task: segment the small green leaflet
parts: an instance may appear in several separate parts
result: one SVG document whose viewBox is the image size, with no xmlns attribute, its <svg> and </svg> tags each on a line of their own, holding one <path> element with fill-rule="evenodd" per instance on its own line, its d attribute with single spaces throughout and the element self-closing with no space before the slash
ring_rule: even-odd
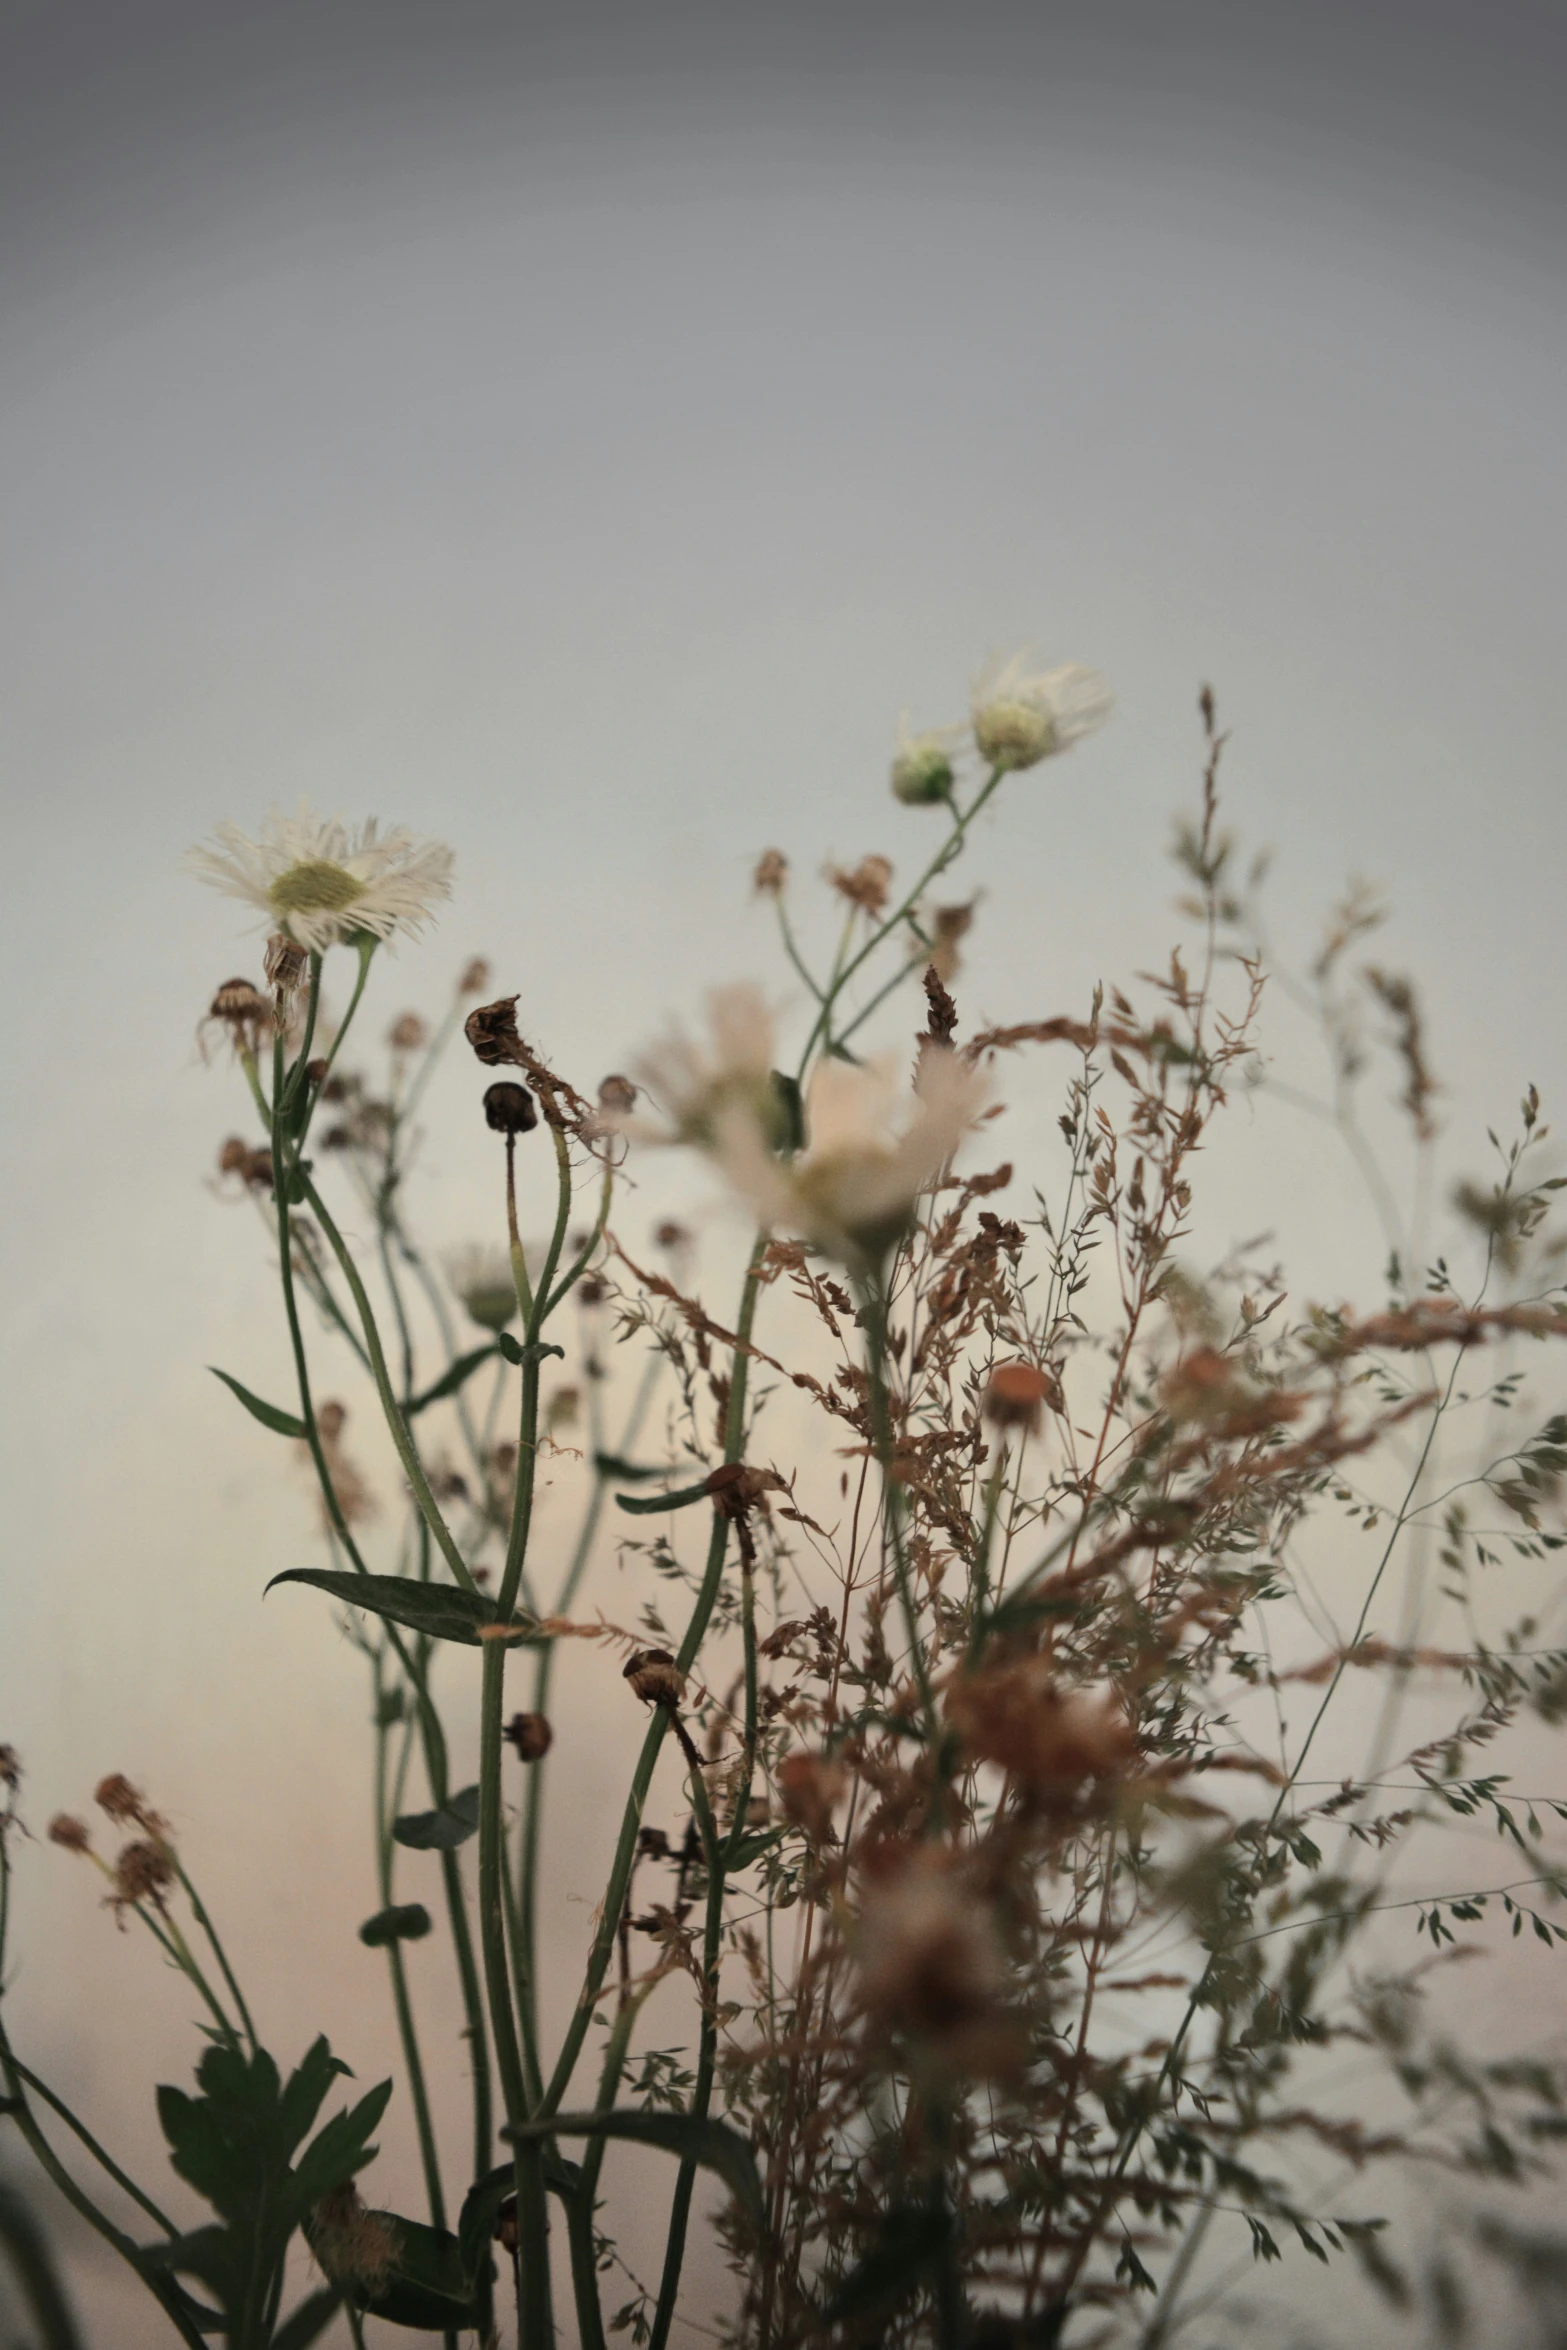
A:
<svg viewBox="0 0 1567 2350">
<path fill-rule="evenodd" d="M 401 1816 L 393 1822 L 392 1835 L 398 1843 L 410 1849 L 454 1850 L 477 1831 L 479 1811 L 479 1787 L 473 1784 L 452 1796 L 441 1807 L 428 1812 Z"/>
<path fill-rule="evenodd" d="M 309 1432 L 304 1420 L 267 1403 L 256 1396 L 230 1375 L 215 1366 L 207 1367 L 226 1385 L 256 1420 L 276 1433 L 298 1440 L 305 1440 Z"/>
<path fill-rule="evenodd" d="M 430 1933 L 432 1923 L 429 1912 L 421 1903 L 388 1906 L 367 1919 L 359 1928 L 359 1939 L 368 1947 L 383 1947 L 402 1941 L 422 1939 Z"/>
<path fill-rule="evenodd" d="M 552 1356 L 565 1360 L 565 1350 L 556 1344 L 539 1341 L 521 1344 L 510 1333 L 503 1331 L 498 1335 L 497 1344 L 502 1354 L 514 1365 L 537 1364 Z"/>
</svg>

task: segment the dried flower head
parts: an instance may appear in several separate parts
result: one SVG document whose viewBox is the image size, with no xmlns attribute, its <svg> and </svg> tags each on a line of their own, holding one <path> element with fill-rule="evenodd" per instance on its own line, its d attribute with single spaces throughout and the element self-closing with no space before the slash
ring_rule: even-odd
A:
<svg viewBox="0 0 1567 2350">
<path fill-rule="evenodd" d="M 494 1332 L 505 1328 L 519 1313 L 514 1274 L 508 1250 L 476 1242 L 450 1252 L 445 1261 L 446 1278 L 471 1319 L 480 1327 Z"/>
<path fill-rule="evenodd" d="M 224 1031 L 236 1053 L 254 1057 L 273 1028 L 272 1006 L 248 978 L 236 977 L 225 981 L 215 992 L 197 1038 L 205 1050 L 206 1033 L 214 1028 Z"/>
<path fill-rule="evenodd" d="M 634 1694 L 644 1702 L 673 1709 L 679 1707 L 684 1695 L 684 1677 L 680 1672 L 672 1655 L 665 1649 L 651 1649 L 635 1652 L 622 1670 Z"/>
<path fill-rule="evenodd" d="M 915 732 L 909 728 L 906 718 L 900 718 L 891 771 L 891 785 L 895 796 L 907 805 L 930 805 L 950 800 L 955 784 L 955 761 L 964 730 L 954 727 Z"/>
<path fill-rule="evenodd" d="M 114 1773 L 101 1780 L 94 1792 L 94 1801 L 110 1820 L 118 1824 L 136 1824 L 151 1832 L 162 1833 L 164 1824 L 150 1808 L 145 1798 L 129 1779 L 122 1774 Z"/>
<path fill-rule="evenodd" d="M 933 937 L 931 964 L 941 982 L 949 985 L 960 968 L 960 944 L 972 926 L 975 912 L 974 901 L 935 908 L 930 918 Z"/>
<path fill-rule="evenodd" d="M 533 1097 L 526 1087 L 514 1081 L 501 1080 L 488 1087 L 483 1097 L 483 1106 L 487 1124 L 495 1131 L 510 1137 L 534 1130 L 539 1122 Z"/>
<path fill-rule="evenodd" d="M 828 1756 L 798 1752 L 785 1756 L 777 1768 L 774 1779 L 785 1815 L 804 1832 L 812 1843 L 820 1844 L 832 1840 L 832 1810 L 848 1790 L 848 1775 L 842 1763 Z"/>
<path fill-rule="evenodd" d="M 881 912 L 886 906 L 893 873 L 891 862 L 882 855 L 870 854 L 861 859 L 858 865 L 851 869 L 833 868 L 829 876 L 834 887 L 849 902 L 871 915 Z"/>
<path fill-rule="evenodd" d="M 393 1051 L 400 1054 L 412 1053 L 422 1048 L 427 1041 L 428 1033 L 426 1024 L 418 1013 L 410 1011 L 399 1016 L 389 1031 L 388 1041 Z"/>
<path fill-rule="evenodd" d="M 457 992 L 462 997 L 484 994 L 491 983 L 491 967 L 487 959 L 481 956 L 474 956 L 466 963 L 458 979 Z"/>
<path fill-rule="evenodd" d="M 599 1108 L 617 1117 L 623 1116 L 633 1111 L 638 1095 L 638 1089 L 630 1079 L 620 1073 L 611 1073 L 600 1082 L 597 1092 Z"/>
<path fill-rule="evenodd" d="M 314 2207 L 308 2231 L 311 2248 L 323 2271 L 334 2285 L 362 2288 L 374 2292 L 385 2284 L 398 2256 L 394 2221 L 388 2215 L 366 2209 L 352 2180 L 331 2189 Z"/>
<path fill-rule="evenodd" d="M 771 848 L 763 852 L 753 872 L 753 888 L 757 893 L 777 897 L 786 886 L 788 875 L 788 860 L 781 851 Z"/>
<path fill-rule="evenodd" d="M 382 940 L 421 929 L 437 903 L 449 897 L 453 855 L 440 843 L 421 841 L 401 827 L 382 838 L 375 818 L 352 832 L 340 818 L 317 818 L 303 799 L 292 817 L 273 811 L 256 842 L 230 823 L 217 827 L 213 846 L 190 851 L 188 866 L 200 879 L 257 907 L 292 943 L 313 953 L 359 934 Z"/>
<path fill-rule="evenodd" d="M 263 958 L 265 978 L 273 991 L 279 1026 L 283 1025 L 286 1011 L 302 985 L 308 965 L 308 956 L 305 950 L 282 932 L 274 932 L 268 938 Z"/>
<path fill-rule="evenodd" d="M 165 1894 L 174 1882 L 174 1868 L 168 1852 L 161 1843 L 145 1838 L 126 1844 L 116 1858 L 113 1869 L 114 1894 L 111 1898 L 116 1907 L 147 1902 L 161 1908 Z"/>
<path fill-rule="evenodd" d="M 65 1849 L 81 1853 L 91 1851 L 91 1832 L 87 1823 L 72 1814 L 56 1814 L 49 1824 L 47 1834 L 49 1840 Z"/>
<path fill-rule="evenodd" d="M 1159 1392 L 1167 1414 L 1178 1425 L 1195 1425 L 1223 1438 L 1256 1434 L 1297 1417 L 1304 1401 L 1298 1393 L 1256 1385 L 1236 1358 L 1208 1345 L 1188 1351 L 1163 1378 Z"/>
<path fill-rule="evenodd" d="M 996 1365 L 987 1384 L 983 1402 L 984 1417 L 999 1428 L 1021 1427 L 1032 1433 L 1040 1429 L 1043 1403 L 1059 1401 L 1059 1389 L 1052 1378 L 1033 1364 L 1022 1360 Z"/>
<path fill-rule="evenodd" d="M 939 2061 L 967 2070 L 1004 2069 L 1011 2041 L 999 2003 L 1004 1981 L 1002 1956 L 990 1910 L 956 1856 L 940 1848 L 927 1846 L 880 1856 L 862 1891 L 856 1940 L 860 1996 L 869 2016 L 880 2028 L 920 2043 Z"/>
<path fill-rule="evenodd" d="M 947 1690 L 947 1715 L 969 1758 L 994 1764 L 1011 1774 L 1036 1802 L 1053 1811 L 1080 1809 L 1087 1795 L 1125 1773 L 1136 1753 L 1135 1733 L 1113 1689 L 1062 1689 L 1045 1657 L 1033 1656 L 959 1675 Z"/>
<path fill-rule="evenodd" d="M 990 666 L 975 682 L 972 701 L 972 725 L 976 744 L 983 758 L 995 769 L 1026 769 L 1063 750 L 1107 722 L 1114 700 L 1105 678 L 1090 669 L 1073 663 L 1043 673 L 1030 670 L 1026 651 Z"/>
<path fill-rule="evenodd" d="M 520 1762 L 526 1764 L 538 1761 L 549 1751 L 553 1738 L 552 1727 L 546 1716 L 536 1712 L 519 1712 L 506 1724 L 503 1735 L 512 1745 Z"/>
</svg>

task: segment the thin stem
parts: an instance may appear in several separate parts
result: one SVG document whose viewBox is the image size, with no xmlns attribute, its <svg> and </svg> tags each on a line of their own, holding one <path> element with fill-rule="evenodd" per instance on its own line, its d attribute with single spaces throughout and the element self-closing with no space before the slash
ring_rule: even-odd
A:
<svg viewBox="0 0 1567 2350">
<path fill-rule="evenodd" d="M 692 1802 L 701 1837 L 708 1882 L 704 1932 L 698 2068 L 689 2111 L 694 2120 L 707 2118 L 716 2061 L 718 1989 L 724 1898 L 724 1858 L 700 1768 L 692 1767 L 689 1773 Z M 696 2170 L 695 2161 L 683 2158 L 677 2177 L 667 2234 L 664 2266 L 648 2350 L 665 2350 L 678 2294 Z"/>
<path fill-rule="evenodd" d="M 643 1809 L 668 1722 L 666 1711 L 655 1707 L 634 1772 L 582 1988 L 553 2073 L 546 2088 L 542 2111 L 556 2112 L 570 2082 L 612 1956 L 633 1864 Z M 750 1340 L 760 1287 L 760 1268 L 768 1237 L 764 1231 L 756 1237 L 746 1275 L 735 1333 L 741 1342 L 734 1355 L 725 1425 L 724 1461 L 739 1460 L 743 1448 Z M 728 1522 L 715 1508 L 704 1573 L 676 1662 L 680 1673 L 688 1672 L 702 1643 L 718 1595 L 727 1544 Z"/>
</svg>

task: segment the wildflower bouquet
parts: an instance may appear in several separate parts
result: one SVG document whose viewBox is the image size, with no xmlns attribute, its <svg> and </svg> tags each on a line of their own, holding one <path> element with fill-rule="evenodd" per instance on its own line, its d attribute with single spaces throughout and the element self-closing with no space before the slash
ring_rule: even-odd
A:
<svg viewBox="0 0 1567 2350">
<path fill-rule="evenodd" d="M 1221 738 L 1208 695 L 1202 810 L 1179 842 L 1196 942 L 1134 995 L 1098 987 L 1078 1010 L 964 1032 L 960 953 L 975 909 L 935 895 L 982 809 L 1103 723 L 1110 697 L 1093 673 L 1011 663 L 980 681 L 968 728 L 899 734 L 892 791 L 937 837 L 906 889 L 880 854 L 829 876 L 842 926 L 825 963 L 801 945 L 785 858 L 769 850 L 754 877 L 807 1008 L 792 1039 L 756 987 L 715 992 L 705 1037 L 672 1031 L 636 1070 L 579 1090 L 473 962 L 442 1019 L 398 1018 L 380 1081 L 354 1055 L 380 945 L 422 927 L 451 886 L 446 850 L 300 814 L 195 854 L 200 876 L 252 904 L 270 927 L 261 978 L 228 980 L 211 999 L 261 1132 L 223 1145 L 221 1175 L 267 1219 L 296 1384 L 277 1402 L 220 1373 L 263 1439 L 303 1448 L 320 1492 L 325 1553 L 281 1575 L 334 1611 L 362 1657 L 375 1749 L 376 1906 L 359 1938 L 384 1952 L 402 2071 L 319 2121 L 342 2066 L 320 2039 L 284 2078 L 167 1823 L 123 1777 L 95 1799 L 126 1841 L 107 1859 L 75 1815 L 51 1826 L 187 1979 L 207 2041 L 192 2088 L 157 2091 L 173 2169 L 214 2216 L 187 2226 L 130 2177 L 0 2028 L 6 2113 L 54 2184 L 135 2270 L 179 2340 L 298 2350 L 329 2335 L 654 2345 L 710 2333 L 755 2350 L 876 2342 L 961 2349 L 1172 2341 L 1222 2280 L 1224 2253 L 1354 2260 L 1394 2302 L 1416 2293 L 1368 2182 L 1377 2163 L 1526 2181 L 1563 2129 L 1562 2076 L 1537 2041 L 1501 2058 L 1469 2045 L 1441 1999 L 1442 1964 L 1501 1933 L 1558 1945 L 1567 1791 L 1514 1792 L 1508 1752 L 1539 1755 L 1567 1705 L 1567 1649 L 1554 1640 L 1567 1418 L 1528 1401 L 1542 1343 L 1567 1334 L 1536 1095 L 1489 1183 L 1460 1189 L 1472 1277 L 1393 1233 L 1387 1296 L 1370 1312 L 1298 1306 L 1256 1251 L 1197 1270 L 1193 1182 L 1229 1098 L 1262 1082 L 1258 922 L 1216 818 Z M 646 1718 L 565 2029 L 547 2034 L 539 1958 L 570 1935 L 542 1862 L 557 1673 L 588 1672 Z M 431 1071 L 460 1035 L 485 1085 L 472 1139 L 494 1154 L 494 1230 L 441 1270 L 410 1228 L 405 1176 Z M 1433 1087 L 1410 983 L 1349 962 L 1370 915 L 1358 901 L 1337 922 L 1307 987 L 1328 1039 L 1334 1116 L 1361 1157 L 1362 1004 L 1391 1018 L 1416 1160 L 1430 1160 Z M 468 2161 L 444 2168 L 406 1953 L 436 1922 L 397 1882 L 407 1852 L 430 1854 L 467 2029 Z M 731 1311 L 699 1296 L 689 1228 L 628 1232 L 637 1165 L 673 1150 L 711 1166 L 755 1233 Z M 618 2283 L 616 2148 L 668 2157 L 660 2271 Z M 355 1467 L 323 1360 L 375 1397 L 402 1467 L 406 1523 Z M 568 1549 L 535 1535 L 538 1465 L 576 1413 L 586 1420 L 579 1533 Z M 1024 1175 L 996 1152 L 1010 1095 L 1057 1069 L 1059 1155 Z M 394 2213 L 365 2193 L 383 2121 L 417 2139 L 426 2205 Z M 726 2310 L 692 2306 L 686 2256 L 699 2184 L 735 2280 Z M 552 1229 L 525 1246 L 518 1218 L 518 1150 L 554 1161 Z M 1444 1855 L 1440 1832 L 1484 1823 L 1511 1858 L 1502 1883 Z M 478 1719 L 478 1781 L 454 1785 L 449 1726 Z M 347 1008 L 329 1018 L 327 969 L 347 955 Z M 298 2237 L 314 2280 L 285 2307 Z M 4 1749 L 11 1829 L 21 1767 Z"/>
</svg>

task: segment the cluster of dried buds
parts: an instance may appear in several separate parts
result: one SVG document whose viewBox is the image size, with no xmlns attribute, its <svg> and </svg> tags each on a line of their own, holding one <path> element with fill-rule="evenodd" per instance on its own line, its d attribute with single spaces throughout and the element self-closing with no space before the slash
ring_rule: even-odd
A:
<svg viewBox="0 0 1567 2350">
<path fill-rule="evenodd" d="M 112 1864 L 102 1861 L 93 1850 L 89 1823 L 74 1815 L 60 1813 L 51 1821 L 47 1832 L 50 1840 L 62 1848 L 93 1857 L 113 1886 L 107 1900 L 123 1924 L 122 1910 L 147 1902 L 161 1909 L 178 1875 L 167 1824 L 129 1779 L 118 1773 L 105 1777 L 95 1790 L 94 1801 L 113 1825 L 134 1827 L 140 1832 L 123 1845 Z"/>
</svg>

